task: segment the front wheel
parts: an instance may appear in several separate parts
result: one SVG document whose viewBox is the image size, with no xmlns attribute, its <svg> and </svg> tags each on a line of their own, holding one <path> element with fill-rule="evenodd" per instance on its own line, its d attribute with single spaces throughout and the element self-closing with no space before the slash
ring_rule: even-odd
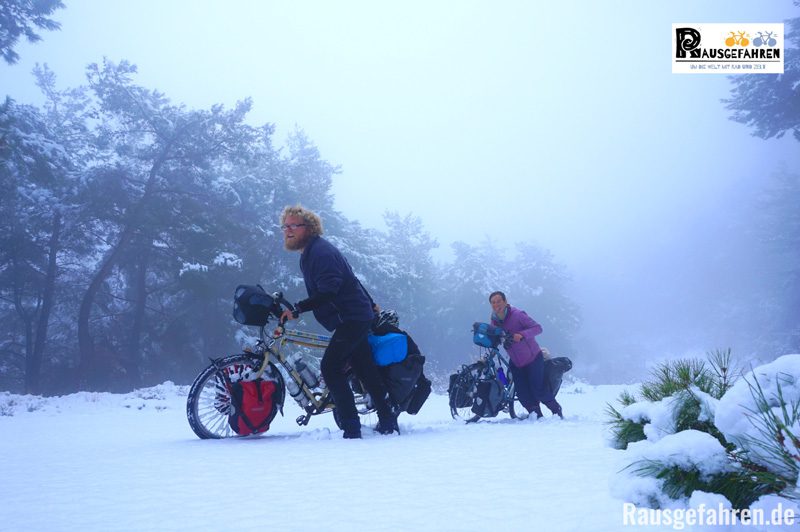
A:
<svg viewBox="0 0 800 532">
<path fill-rule="evenodd" d="M 200 373 L 190 388 L 187 399 L 187 416 L 190 427 L 200 439 L 215 439 L 239 436 L 231 427 L 228 421 L 231 410 L 231 399 L 226 382 L 247 381 L 255 379 L 263 361 L 262 357 L 247 352 L 218 359 Z M 282 408 L 285 387 L 281 374 L 273 364 L 270 362 L 260 378 L 276 381 L 276 388 L 281 391 L 276 396 L 276 403 L 269 421 L 271 422 L 278 410 Z"/>
</svg>

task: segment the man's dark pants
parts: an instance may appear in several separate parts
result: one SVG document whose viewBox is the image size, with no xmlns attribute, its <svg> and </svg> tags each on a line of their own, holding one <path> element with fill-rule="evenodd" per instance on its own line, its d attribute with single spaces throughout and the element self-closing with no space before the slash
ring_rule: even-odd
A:
<svg viewBox="0 0 800 532">
<path fill-rule="evenodd" d="M 333 397 L 341 422 L 351 425 L 359 420 L 352 391 L 349 387 L 345 371 L 348 365 L 352 367 L 356 375 L 363 384 L 373 401 L 380 416 L 385 415 L 389 408 L 385 400 L 386 390 L 373 359 L 367 337 L 372 322 L 346 321 L 337 327 L 323 356 L 321 363 L 322 375 Z"/>
</svg>

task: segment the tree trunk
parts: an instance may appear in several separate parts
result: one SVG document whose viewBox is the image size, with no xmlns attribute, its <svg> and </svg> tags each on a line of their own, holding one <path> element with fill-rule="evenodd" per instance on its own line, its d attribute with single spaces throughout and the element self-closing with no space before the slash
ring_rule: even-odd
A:
<svg viewBox="0 0 800 532">
<path fill-rule="evenodd" d="M 25 309 L 24 302 L 24 294 L 25 282 L 24 275 L 15 257 L 12 257 L 11 263 L 13 294 L 13 301 L 16 312 L 23 324 L 25 332 L 25 356 L 24 360 L 25 366 L 25 380 L 24 384 L 26 391 L 28 384 L 28 365 L 32 358 L 33 348 L 34 329 L 33 324 L 35 315 L 35 311 L 29 312 Z"/>
<path fill-rule="evenodd" d="M 141 222 L 141 215 L 145 210 L 154 191 L 157 174 L 169 153 L 172 142 L 169 142 L 151 168 L 142 196 L 139 200 L 129 211 L 128 219 L 116 244 L 107 253 L 99 269 L 88 286 L 80 305 L 78 320 L 78 340 L 80 357 L 79 372 L 82 386 L 95 387 L 99 376 L 94 374 L 95 361 L 96 356 L 94 343 L 89 324 L 92 308 L 99 289 L 111 273 L 120 255 L 129 245 Z"/>
<path fill-rule="evenodd" d="M 134 290 L 132 295 L 134 303 L 133 316 L 133 323 L 125 363 L 130 385 L 135 388 L 141 386 L 141 338 L 143 333 L 147 294 L 146 278 L 151 249 L 150 241 L 143 239 L 143 245 L 139 254 L 133 281 Z"/>
<path fill-rule="evenodd" d="M 38 317 L 35 336 L 32 350 L 26 361 L 26 381 L 25 385 L 26 393 L 35 394 L 41 394 L 41 382 L 40 377 L 44 351 L 47 340 L 47 332 L 49 324 L 49 318 L 55 301 L 55 283 L 57 275 L 57 254 L 60 248 L 60 237 L 63 224 L 60 213 L 56 213 L 53 218 L 52 232 L 48 244 L 48 260 L 42 293 L 42 302 Z"/>
</svg>

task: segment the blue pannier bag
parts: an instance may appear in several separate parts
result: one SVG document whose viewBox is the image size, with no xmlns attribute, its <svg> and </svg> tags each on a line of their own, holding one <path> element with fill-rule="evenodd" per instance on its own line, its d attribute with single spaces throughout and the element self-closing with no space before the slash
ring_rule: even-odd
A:
<svg viewBox="0 0 800 532">
<path fill-rule="evenodd" d="M 503 329 L 499 328 L 487 323 L 477 322 L 473 324 L 473 343 L 480 346 L 488 348 L 495 348 L 500 344 L 503 332 Z"/>
<path fill-rule="evenodd" d="M 382 335 L 368 335 L 368 341 L 372 350 L 373 358 L 375 362 L 378 366 L 385 366 L 399 362 L 405 359 L 408 353 L 408 343 L 405 335 L 398 333 L 389 333 Z"/>
</svg>

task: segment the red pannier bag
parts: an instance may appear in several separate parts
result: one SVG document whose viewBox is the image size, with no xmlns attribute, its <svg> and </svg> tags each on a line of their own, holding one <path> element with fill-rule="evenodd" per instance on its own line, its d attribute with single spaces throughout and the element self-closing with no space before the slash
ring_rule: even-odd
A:
<svg viewBox="0 0 800 532">
<path fill-rule="evenodd" d="M 242 436 L 252 434 L 266 432 L 277 410 L 277 405 L 274 399 L 276 391 L 276 385 L 274 381 L 261 379 L 256 379 L 251 381 L 238 381 L 230 384 L 231 410 L 228 420 L 230 426 L 236 433 Z"/>
</svg>

